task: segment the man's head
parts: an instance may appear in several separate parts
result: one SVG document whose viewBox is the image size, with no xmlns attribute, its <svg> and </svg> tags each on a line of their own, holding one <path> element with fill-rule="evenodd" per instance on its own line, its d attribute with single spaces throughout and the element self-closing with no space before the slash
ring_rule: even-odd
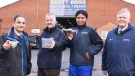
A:
<svg viewBox="0 0 135 76">
<path fill-rule="evenodd" d="M 46 24 L 48 28 L 53 28 L 55 26 L 56 22 L 56 18 L 54 14 L 51 13 L 47 13 L 49 14 L 46 14 Z"/>
<path fill-rule="evenodd" d="M 120 28 L 122 29 L 127 26 L 130 21 L 130 10 L 129 12 L 128 8 L 124 8 L 118 12 L 117 15 L 117 21 Z"/>
<path fill-rule="evenodd" d="M 14 28 L 17 32 L 22 32 L 24 30 L 26 22 L 26 20 L 25 16 L 21 15 L 16 15 L 14 18 L 14 24 L 13 22 Z"/>
</svg>

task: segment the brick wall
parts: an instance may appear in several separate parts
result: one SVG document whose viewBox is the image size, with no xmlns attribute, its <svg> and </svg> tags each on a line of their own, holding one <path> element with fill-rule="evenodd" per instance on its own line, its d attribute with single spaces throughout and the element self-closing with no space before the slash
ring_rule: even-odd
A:
<svg viewBox="0 0 135 76">
<path fill-rule="evenodd" d="M 14 16 L 17 14 L 22 14 L 26 16 L 27 17 L 27 21 L 26 30 L 32 36 L 31 29 L 38 28 L 36 29 L 41 29 L 41 33 L 42 31 L 42 30 L 45 26 L 45 15 L 48 11 L 49 13 L 49 0 L 20 0 L 20 1 L 15 3 L 2 8 L 0 8 L 0 18 L 2 18 L 3 19 L 1 29 L 2 27 L 1 33 L 3 33 L 7 31 L 11 26 L 12 28 L 13 20 Z M 89 17 L 87 23 L 90 26 L 94 28 L 102 27 L 103 26 L 109 23 L 116 24 L 116 15 L 118 11 L 122 8 L 127 7 L 130 9 L 131 13 L 131 23 L 134 23 L 135 21 L 135 5 L 130 4 L 122 1 L 123 0 L 86 0 L 87 2 L 87 6 L 86 10 L 88 11 Z M 106 29 L 102 29 L 104 30 L 108 29 L 107 27 Z"/>
</svg>

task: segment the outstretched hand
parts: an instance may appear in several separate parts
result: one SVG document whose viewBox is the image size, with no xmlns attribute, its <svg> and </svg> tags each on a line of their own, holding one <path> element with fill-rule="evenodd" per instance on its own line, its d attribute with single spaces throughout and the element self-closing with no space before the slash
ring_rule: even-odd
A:
<svg viewBox="0 0 135 76">
<path fill-rule="evenodd" d="M 10 50 L 9 49 L 11 46 L 10 42 L 9 44 L 10 40 L 8 40 L 3 44 L 3 48 L 6 50 Z"/>
</svg>

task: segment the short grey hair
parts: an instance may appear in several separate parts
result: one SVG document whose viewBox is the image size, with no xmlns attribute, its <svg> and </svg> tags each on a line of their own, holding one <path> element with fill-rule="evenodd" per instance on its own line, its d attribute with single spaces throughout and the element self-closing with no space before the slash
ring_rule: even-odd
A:
<svg viewBox="0 0 135 76">
<path fill-rule="evenodd" d="M 121 9 L 117 14 L 117 18 L 119 14 L 127 12 L 128 14 L 129 19 L 130 17 L 130 12 L 128 8 L 125 8 Z"/>
<path fill-rule="evenodd" d="M 47 13 L 46 16 L 53 16 L 56 22 L 56 16 L 52 13 Z"/>
</svg>

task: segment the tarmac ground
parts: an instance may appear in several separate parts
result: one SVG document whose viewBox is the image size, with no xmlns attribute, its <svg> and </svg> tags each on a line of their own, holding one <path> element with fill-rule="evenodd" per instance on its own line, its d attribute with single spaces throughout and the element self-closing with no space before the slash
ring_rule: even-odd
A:
<svg viewBox="0 0 135 76">
<path fill-rule="evenodd" d="M 65 49 L 67 50 L 63 51 L 62 62 L 62 66 L 60 74 L 60 76 L 68 76 L 69 61 L 70 52 L 69 49 Z M 102 74 L 101 67 L 101 58 L 102 52 L 101 52 L 97 55 L 95 55 L 94 66 L 92 74 L 92 76 L 105 76 Z M 33 49 L 32 52 L 32 61 L 31 59 L 32 65 L 32 70 L 30 75 L 27 76 L 37 76 L 37 69 L 38 71 L 37 64 L 37 54 L 39 50 L 37 49 Z"/>
</svg>

